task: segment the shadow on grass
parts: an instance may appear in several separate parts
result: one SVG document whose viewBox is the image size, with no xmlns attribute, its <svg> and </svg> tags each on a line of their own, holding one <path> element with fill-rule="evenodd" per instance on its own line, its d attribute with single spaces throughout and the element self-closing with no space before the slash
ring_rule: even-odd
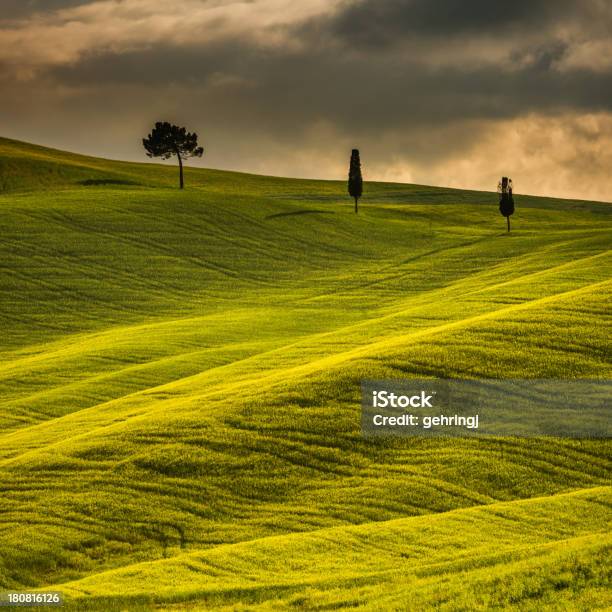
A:
<svg viewBox="0 0 612 612">
<path fill-rule="evenodd" d="M 77 182 L 77 184 L 85 186 L 112 185 L 140 185 L 140 183 L 133 181 L 120 179 L 103 178 L 99 179 L 87 179 Z"/>
<path fill-rule="evenodd" d="M 294 216 L 308 214 L 334 214 L 333 211 L 311 210 L 306 209 L 304 210 L 300 210 L 288 212 L 278 213 L 266 216 L 265 218 L 266 220 L 271 219 L 289 216 Z"/>
</svg>

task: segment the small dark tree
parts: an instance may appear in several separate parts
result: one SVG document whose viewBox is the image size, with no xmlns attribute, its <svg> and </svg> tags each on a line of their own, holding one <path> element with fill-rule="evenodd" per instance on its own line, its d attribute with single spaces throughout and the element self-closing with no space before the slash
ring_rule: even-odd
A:
<svg viewBox="0 0 612 612">
<path fill-rule="evenodd" d="M 363 184 L 359 151 L 358 149 L 353 149 L 351 154 L 348 183 L 348 191 L 351 197 L 353 197 L 355 202 L 355 213 L 358 213 L 358 199 L 362 196 Z"/>
<path fill-rule="evenodd" d="M 183 168 L 183 160 L 192 157 L 201 157 L 204 151 L 202 147 L 198 146 L 197 137 L 197 133 L 188 133 L 184 127 L 180 128 L 167 122 L 157 122 L 154 128 L 147 138 L 143 139 L 143 145 L 146 151 L 147 156 L 152 157 L 160 157 L 163 159 L 168 159 L 175 154 L 178 158 L 180 173 L 180 188 L 184 189 Z"/>
<path fill-rule="evenodd" d="M 500 197 L 499 206 L 499 210 L 502 215 L 506 217 L 507 221 L 507 231 L 510 232 L 510 217 L 514 212 L 515 209 L 512 190 L 513 190 L 512 180 L 507 177 L 503 177 L 498 185 L 498 192 Z"/>
</svg>

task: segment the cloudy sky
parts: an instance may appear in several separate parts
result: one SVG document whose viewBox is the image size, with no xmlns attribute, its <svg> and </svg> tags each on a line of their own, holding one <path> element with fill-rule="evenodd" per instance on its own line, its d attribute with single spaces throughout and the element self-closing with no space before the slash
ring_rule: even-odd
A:
<svg viewBox="0 0 612 612">
<path fill-rule="evenodd" d="M 610 200 L 612 188 L 612 6 L 610 0 L 140 0 L 1 0 L 0 33 L 0 135 L 90 154 L 146 161 L 140 141 L 156 120 L 171 120 L 199 133 L 206 155 L 195 164 L 287 176 L 345 178 L 351 147 L 361 148 L 365 179 L 393 180 L 494 190 L 501 173 L 511 175 L 519 192 Z"/>
</svg>

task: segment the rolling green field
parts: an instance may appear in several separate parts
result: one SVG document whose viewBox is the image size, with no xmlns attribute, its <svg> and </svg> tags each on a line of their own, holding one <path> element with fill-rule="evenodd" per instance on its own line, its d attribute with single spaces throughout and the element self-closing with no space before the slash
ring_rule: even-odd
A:
<svg viewBox="0 0 612 612">
<path fill-rule="evenodd" d="M 176 167 L 98 160 L 0 138 L 0 590 L 56 590 L 65 594 L 68 609 L 282 609 L 465 610 L 513 608 L 523 610 L 607 609 L 612 606 L 610 548 L 612 445 L 606 440 L 493 438 L 485 439 L 364 439 L 360 432 L 360 381 L 364 378 L 448 377 L 603 378 L 611 376 L 610 335 L 612 205 L 518 195 L 512 233 L 507 234 L 493 194 L 413 185 L 366 183 L 359 215 L 355 215 L 344 182 L 287 179 L 187 168 L 185 191 L 178 191 Z"/>
</svg>

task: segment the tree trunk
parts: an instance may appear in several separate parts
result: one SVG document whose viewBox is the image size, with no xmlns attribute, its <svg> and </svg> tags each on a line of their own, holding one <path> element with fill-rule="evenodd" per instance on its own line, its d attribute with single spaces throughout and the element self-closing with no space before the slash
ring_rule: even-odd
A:
<svg viewBox="0 0 612 612">
<path fill-rule="evenodd" d="M 179 161 L 180 179 L 180 189 L 184 188 L 183 167 L 182 159 L 180 153 L 177 153 L 178 161 Z"/>
<path fill-rule="evenodd" d="M 357 215 L 358 211 L 358 198 L 356 197 L 354 198 L 355 202 L 355 212 Z"/>
<path fill-rule="evenodd" d="M 510 216 L 507 216 L 507 232 L 510 232 Z"/>
</svg>

